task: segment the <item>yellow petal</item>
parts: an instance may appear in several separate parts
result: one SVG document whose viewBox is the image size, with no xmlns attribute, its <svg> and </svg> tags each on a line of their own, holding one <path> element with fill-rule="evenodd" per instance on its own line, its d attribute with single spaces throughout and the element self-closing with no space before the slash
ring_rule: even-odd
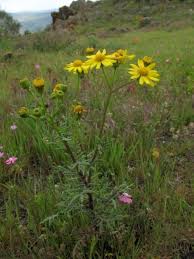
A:
<svg viewBox="0 0 194 259">
<path fill-rule="evenodd" d="M 101 67 L 101 63 L 99 61 L 96 66 L 96 69 L 100 69 Z"/>
<path fill-rule="evenodd" d="M 146 67 L 149 69 L 153 69 L 156 65 L 156 63 L 152 63 Z"/>
<path fill-rule="evenodd" d="M 102 63 L 105 67 L 112 66 L 113 63 L 109 60 L 105 60 L 103 61 L 102 62 Z"/>
<path fill-rule="evenodd" d="M 149 76 L 149 80 L 150 79 L 153 81 L 159 82 L 160 80 L 159 79 L 155 77 Z"/>
<path fill-rule="evenodd" d="M 141 76 L 139 81 L 140 85 L 143 85 L 144 83 L 144 77 Z"/>
<path fill-rule="evenodd" d="M 144 77 L 144 79 L 145 83 L 149 85 L 150 84 L 150 80 L 146 77 Z"/>
<path fill-rule="evenodd" d="M 94 55 L 85 56 L 89 59 L 91 59 L 95 57 L 95 55 Z"/>
<path fill-rule="evenodd" d="M 140 68 L 144 68 L 144 62 L 140 59 L 138 59 L 138 65 Z"/>
<path fill-rule="evenodd" d="M 80 67 L 77 68 L 77 69 L 80 74 L 82 72 L 82 68 Z"/>
<path fill-rule="evenodd" d="M 128 56 L 129 60 L 133 60 L 135 57 L 135 55 L 131 54 L 133 55 L 130 55 Z"/>
<path fill-rule="evenodd" d="M 129 65 L 135 69 L 139 69 L 139 67 L 138 66 L 134 64 L 131 64 Z"/>
<path fill-rule="evenodd" d="M 134 75 L 130 77 L 132 78 L 130 79 L 136 79 L 140 76 L 138 75 Z"/>
</svg>

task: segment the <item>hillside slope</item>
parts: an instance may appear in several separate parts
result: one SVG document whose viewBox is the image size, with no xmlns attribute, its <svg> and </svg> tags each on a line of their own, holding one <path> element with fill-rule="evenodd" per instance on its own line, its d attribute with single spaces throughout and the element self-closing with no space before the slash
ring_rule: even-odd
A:
<svg viewBox="0 0 194 259">
<path fill-rule="evenodd" d="M 103 0 L 95 2 L 90 1 L 86 2 L 80 0 L 74 2 L 70 5 L 70 9 L 74 13 L 74 16 L 70 15 L 69 17 L 64 13 L 61 21 L 60 14 L 58 20 L 59 28 L 75 30 L 81 33 L 99 31 L 108 31 L 125 32 L 138 29 L 147 28 L 155 28 L 162 27 L 169 30 L 175 28 L 182 28 L 186 26 L 194 24 L 194 2 L 188 1 L 180 2 L 176 1 L 152 3 L 147 3 L 143 2 L 138 3 L 134 1 L 124 0 L 117 1 L 111 0 Z"/>
</svg>

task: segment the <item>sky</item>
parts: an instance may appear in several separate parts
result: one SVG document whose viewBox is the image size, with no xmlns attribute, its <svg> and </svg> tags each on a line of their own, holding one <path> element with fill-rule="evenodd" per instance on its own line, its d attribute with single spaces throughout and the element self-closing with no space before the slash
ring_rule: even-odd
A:
<svg viewBox="0 0 194 259">
<path fill-rule="evenodd" d="M 44 10 L 57 9 L 62 6 L 65 5 L 71 5 L 69 4 L 73 1 L 71 0 L 0 0 L 0 9 L 2 9 L 8 12 L 12 12 L 31 11 L 39 11 Z"/>
</svg>

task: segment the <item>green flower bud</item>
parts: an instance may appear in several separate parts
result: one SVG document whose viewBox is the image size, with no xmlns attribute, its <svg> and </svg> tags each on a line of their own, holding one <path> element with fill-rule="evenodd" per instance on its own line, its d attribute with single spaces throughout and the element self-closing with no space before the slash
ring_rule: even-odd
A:
<svg viewBox="0 0 194 259">
<path fill-rule="evenodd" d="M 25 79 L 20 80 L 20 85 L 23 89 L 28 90 L 30 87 L 30 80 L 29 82 L 28 78 L 23 78 Z"/>
<path fill-rule="evenodd" d="M 29 109 L 26 107 L 22 107 L 18 110 L 18 114 L 21 115 L 19 116 L 25 118 L 29 116 Z"/>
<path fill-rule="evenodd" d="M 63 98 L 64 96 L 64 92 L 61 90 L 56 90 L 52 92 L 51 97 L 51 98 L 55 99 L 53 98 Z"/>
<path fill-rule="evenodd" d="M 38 107 L 36 107 L 35 109 L 34 107 L 32 114 L 36 117 L 40 117 L 42 114 L 42 108 Z"/>
<path fill-rule="evenodd" d="M 67 90 L 67 86 L 64 84 L 62 84 L 58 83 L 60 84 L 56 84 L 53 90 L 54 91 L 56 91 L 60 90 L 64 92 L 68 91 Z"/>
</svg>

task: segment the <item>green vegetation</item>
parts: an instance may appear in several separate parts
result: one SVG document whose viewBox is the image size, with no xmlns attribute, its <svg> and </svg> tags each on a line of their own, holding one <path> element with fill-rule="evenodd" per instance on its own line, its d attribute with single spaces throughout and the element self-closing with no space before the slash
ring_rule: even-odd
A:
<svg viewBox="0 0 194 259">
<path fill-rule="evenodd" d="M 3 36 L 8 36 L 10 35 L 15 36 L 19 33 L 20 25 L 19 23 L 12 18 L 12 16 L 11 16 L 5 12 L 0 10 L 0 34 L 1 38 Z"/>
<path fill-rule="evenodd" d="M 194 5 L 193 1 L 178 1 L 174 0 L 170 1 L 138 1 L 122 0 L 118 1 L 110 0 L 106 0 L 102 1 L 98 1 L 93 5 L 86 5 L 85 12 L 81 10 L 80 16 L 86 15 L 86 22 L 78 26 L 80 32 L 92 32 L 95 26 L 95 32 L 103 33 L 104 32 L 121 33 L 139 29 L 143 29 L 152 30 L 158 28 L 162 28 L 166 30 L 178 29 L 193 25 L 194 19 Z"/>
<path fill-rule="evenodd" d="M 185 28 L 174 20 L 173 25 L 168 31 L 161 24 L 161 28 L 149 27 L 149 31 L 143 29 L 122 32 L 109 30 L 105 22 L 94 31 L 89 23 L 87 33 L 82 34 L 86 29 L 85 25 L 76 28 L 76 32 L 64 35 L 56 32 L 47 32 L 19 37 L 14 39 L 1 38 L 0 87 L 1 91 L 0 100 L 0 143 L 3 147 L 0 151 L 18 158 L 14 165 L 8 166 L 0 159 L 0 199 L 1 203 L 0 218 L 0 258 L 156 258 L 181 258 L 193 251 L 193 233 L 194 221 L 193 210 L 194 192 L 193 188 L 194 182 L 193 170 L 194 158 L 193 152 L 194 114 L 193 104 L 194 78 L 194 43 L 192 21 L 185 21 Z M 104 104 L 109 90 L 104 80 L 102 71 L 96 71 L 82 79 L 80 97 L 76 96 L 77 76 L 64 71 L 64 65 L 78 58 L 85 59 L 85 48 L 92 46 L 98 49 L 106 49 L 110 53 L 120 48 L 127 49 L 138 57 L 151 56 L 157 63 L 157 69 L 161 76 L 161 81 L 155 88 L 142 87 L 130 80 L 128 72 L 129 64 L 122 65 L 118 70 L 114 87 L 118 87 L 122 84 L 128 84 L 113 95 L 108 110 L 102 136 L 98 137 L 103 114 Z M 37 101 L 20 87 L 20 80 L 27 77 L 32 81 L 40 72 L 45 81 L 45 92 L 46 107 L 51 111 L 53 101 L 49 97 L 56 82 L 62 83 L 67 86 L 63 101 L 59 100 L 60 111 L 54 119 L 55 123 L 51 125 L 44 116 L 36 119 L 19 117 L 17 111 L 22 105 L 32 109 L 37 106 Z M 76 100 L 81 102 L 87 110 L 79 121 L 72 111 L 72 106 Z M 88 170 L 92 172 L 91 186 L 85 186 L 77 172 L 77 165 L 88 177 Z M 118 195 L 125 192 L 133 196 L 133 203 L 129 205 L 118 203 Z M 76 156 L 76 163 L 73 163 L 66 146 L 66 141 Z M 89 170 L 88 164 L 95 151 L 98 146 L 96 159 Z M 88 193 L 92 194 L 94 209 L 88 203 Z M 112 68 L 106 68 L 105 72 L 112 81 Z M 18 125 L 16 131 L 9 128 L 14 124 Z M 183 11 L 190 8 L 189 4 L 183 6 Z M 176 17 L 180 17 L 179 8 Z M 40 69 L 34 68 L 39 63 Z"/>
</svg>

